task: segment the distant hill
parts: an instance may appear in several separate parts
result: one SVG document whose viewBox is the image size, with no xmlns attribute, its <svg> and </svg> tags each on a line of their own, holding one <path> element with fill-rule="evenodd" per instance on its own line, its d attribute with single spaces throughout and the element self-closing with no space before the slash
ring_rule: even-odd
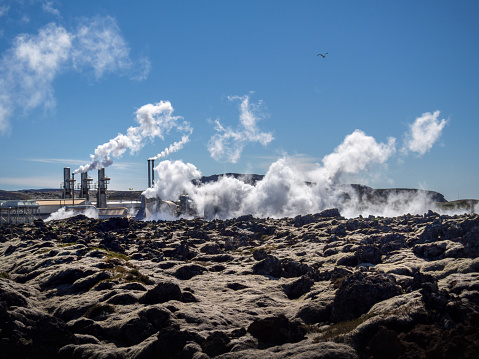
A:
<svg viewBox="0 0 479 359">
<path fill-rule="evenodd" d="M 464 200 L 460 201 L 448 202 L 442 194 L 438 192 L 418 189 L 399 188 L 376 189 L 360 184 L 353 184 L 349 185 L 340 185 L 344 190 L 345 199 L 348 199 L 351 186 L 355 191 L 361 201 L 366 201 L 378 203 L 386 202 L 389 196 L 404 196 L 404 198 L 412 198 L 418 194 L 425 194 L 436 202 L 445 204 L 450 202 L 451 206 L 471 205 L 475 200 Z M 58 199 L 62 197 L 63 189 L 25 189 L 27 190 L 9 191 L 0 190 L 0 200 L 17 200 L 40 199 Z M 217 181 L 221 176 L 227 176 L 236 178 L 246 183 L 254 185 L 263 179 L 265 175 L 251 174 L 227 173 L 223 174 L 216 174 L 208 176 L 204 176 L 194 182 L 198 184 L 203 184 Z M 108 196 L 109 200 L 139 200 L 141 195 L 142 191 L 124 191 L 108 190 Z M 94 195 L 95 191 L 91 189 L 91 195 Z M 75 196 L 78 196 L 79 191 L 75 191 Z"/>
<path fill-rule="evenodd" d="M 264 175 L 250 174 L 227 173 L 226 173 L 224 174 L 219 174 L 221 175 L 216 174 L 208 176 L 203 176 L 199 181 L 202 183 L 206 183 L 218 181 L 219 177 L 225 176 L 229 177 L 233 177 L 237 179 L 241 180 L 246 183 L 249 184 L 255 185 L 258 181 L 261 181 L 264 177 Z"/>
<path fill-rule="evenodd" d="M 355 184 L 350 185 L 343 185 L 346 186 L 351 186 L 357 193 L 361 201 L 378 202 L 386 202 L 388 197 L 392 195 L 397 196 L 411 197 L 415 196 L 419 194 L 424 194 L 436 202 L 447 202 L 444 196 L 440 193 L 433 191 L 418 189 L 400 188 L 378 189 L 374 189 L 365 185 Z"/>
<path fill-rule="evenodd" d="M 26 194 L 19 191 L 8 191 L 0 190 L 0 200 L 27 200 L 31 198 Z"/>
</svg>

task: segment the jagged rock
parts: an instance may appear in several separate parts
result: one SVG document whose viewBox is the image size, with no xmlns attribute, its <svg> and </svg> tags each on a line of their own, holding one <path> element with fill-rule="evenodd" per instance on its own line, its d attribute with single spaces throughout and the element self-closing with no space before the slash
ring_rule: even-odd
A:
<svg viewBox="0 0 479 359">
<path fill-rule="evenodd" d="M 207 271 L 208 271 L 208 269 L 200 265 L 194 264 L 189 264 L 180 267 L 174 272 L 174 276 L 179 279 L 184 280 L 188 280 Z"/>
<path fill-rule="evenodd" d="M 41 358 L 54 358 L 58 356 L 58 350 L 63 346 L 76 340 L 64 322 L 54 317 L 44 313 L 30 305 L 26 299 L 11 286 L 7 285 L 2 285 L 0 289 L 0 322 L 1 344 L 0 358 L 26 358 L 30 357 Z"/>
<path fill-rule="evenodd" d="M 357 272 L 342 281 L 333 303 L 332 314 L 332 321 L 337 322 L 354 319 L 367 312 L 376 303 L 394 296 L 401 294 L 401 288 L 396 282 L 394 277 L 387 275 L 361 272 Z"/>
<path fill-rule="evenodd" d="M 247 330 L 250 334 L 265 342 L 277 344 L 296 342 L 303 340 L 307 330 L 298 323 L 290 320 L 283 315 L 278 316 L 269 317 L 262 319 L 257 319 L 250 324 Z"/>
<path fill-rule="evenodd" d="M 309 277 L 307 276 L 303 276 L 298 279 L 288 284 L 283 285 L 284 290 L 289 299 L 296 299 L 300 297 L 309 291 L 314 283 L 314 281 Z"/>
<path fill-rule="evenodd" d="M 0 227 L 0 357 L 131 358 L 169 357 L 180 358 L 272 358 L 295 357 L 301 358 L 432 357 L 477 357 L 479 312 L 479 215 L 446 216 L 431 212 L 424 215 L 409 215 L 393 218 L 342 218 L 336 209 L 316 214 L 282 219 L 244 217 L 223 221 L 190 220 L 142 222 L 127 220 L 97 220 L 77 217 L 67 220 Z M 60 338 L 57 344 L 36 331 L 41 320 L 50 325 L 44 331 Z"/>
<path fill-rule="evenodd" d="M 171 282 L 161 282 L 157 284 L 156 283 L 155 287 L 147 291 L 140 299 L 140 303 L 147 304 L 154 304 L 163 303 L 172 300 L 181 300 L 182 294 L 180 289 L 178 285 Z"/>
<path fill-rule="evenodd" d="M 253 267 L 253 273 L 260 275 L 265 275 L 278 278 L 282 275 L 282 270 L 281 261 L 275 257 L 271 255 L 267 255 L 266 258 L 257 263 Z"/>
<path fill-rule="evenodd" d="M 151 335 L 157 331 L 155 329 L 145 317 L 134 317 L 122 325 L 119 331 L 117 338 L 122 341 L 125 345 L 130 346 L 140 343 Z M 111 338 L 116 340 L 116 335 L 115 338 Z"/>
<path fill-rule="evenodd" d="M 304 323 L 308 324 L 321 323 L 325 323 L 330 321 L 332 310 L 332 301 L 323 301 L 321 300 L 317 301 L 312 301 L 302 306 L 296 314 L 296 318 L 301 319 Z"/>
<path fill-rule="evenodd" d="M 153 305 L 146 308 L 142 310 L 138 313 L 139 316 L 145 318 L 152 326 L 158 330 L 165 327 L 168 323 L 171 317 L 171 312 L 167 309 L 161 306 L 157 305 Z"/>
<path fill-rule="evenodd" d="M 217 356 L 224 353 L 228 351 L 228 345 L 230 342 L 230 338 L 226 333 L 219 331 L 214 331 L 204 341 L 201 346 L 204 352 L 211 357 Z"/>
<path fill-rule="evenodd" d="M 381 263 L 381 257 L 383 253 L 381 249 L 378 246 L 374 245 L 362 245 L 358 248 L 357 253 L 357 259 L 358 263 L 366 263 L 377 264 Z"/>
<path fill-rule="evenodd" d="M 127 305 L 136 303 L 140 300 L 134 295 L 130 293 L 122 293 L 113 296 L 106 301 L 107 303 L 117 305 Z"/>
<path fill-rule="evenodd" d="M 72 285 L 72 289 L 77 292 L 80 291 L 86 291 L 90 289 L 95 286 L 95 285 L 101 281 L 108 279 L 112 277 L 112 273 L 105 271 L 100 271 L 79 279 L 75 281 Z"/>
</svg>

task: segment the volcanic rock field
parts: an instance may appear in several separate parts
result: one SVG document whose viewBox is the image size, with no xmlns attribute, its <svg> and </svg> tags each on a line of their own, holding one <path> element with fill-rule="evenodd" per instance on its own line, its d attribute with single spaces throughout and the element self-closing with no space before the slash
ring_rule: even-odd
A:
<svg viewBox="0 0 479 359">
<path fill-rule="evenodd" d="M 0 227 L 0 358 L 370 358 L 479 358 L 479 215 L 444 216 L 433 212 L 391 218 L 375 217 L 346 219 L 334 208 L 317 214 L 280 219 L 244 217 L 228 220 L 137 221 L 123 218 L 99 220 L 79 216 L 64 220 Z"/>
</svg>

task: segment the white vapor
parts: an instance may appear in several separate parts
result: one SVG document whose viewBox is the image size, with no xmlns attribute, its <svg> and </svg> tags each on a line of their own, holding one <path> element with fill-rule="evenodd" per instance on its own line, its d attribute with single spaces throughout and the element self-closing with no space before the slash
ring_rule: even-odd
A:
<svg viewBox="0 0 479 359">
<path fill-rule="evenodd" d="M 237 163 L 246 144 L 252 142 L 258 142 L 265 146 L 274 139 L 272 134 L 268 132 L 263 132 L 257 127 L 257 123 L 260 119 L 259 110 L 262 102 L 255 104 L 250 103 L 248 94 L 242 97 L 236 96 L 227 97 L 230 101 L 237 100 L 241 100 L 240 111 L 240 123 L 239 128 L 235 130 L 229 127 L 224 127 L 219 120 L 215 121 L 217 133 L 211 138 L 208 144 L 208 149 L 212 158 L 218 161 L 224 161 L 232 163 Z"/>
<path fill-rule="evenodd" d="M 431 194 L 426 191 L 406 191 L 376 192 L 384 194 L 369 200 L 364 200 L 368 195 L 368 189 L 341 184 L 342 175 L 353 175 L 369 170 L 376 165 L 385 164 L 396 152 L 396 139 L 391 137 L 384 143 L 379 142 L 358 129 L 344 138 L 343 142 L 330 154 L 324 156 L 320 163 L 306 167 L 295 158 L 284 157 L 271 164 L 263 179 L 253 184 L 246 183 L 234 177 L 222 176 L 215 182 L 195 184 L 193 180 L 201 178 L 201 172 L 191 163 L 163 161 L 155 168 L 158 178 L 153 187 L 146 190 L 143 194 L 148 198 L 159 198 L 163 200 L 175 200 L 186 192 L 194 202 L 199 215 L 208 218 L 232 218 L 249 214 L 258 217 L 273 217 L 277 218 L 316 213 L 329 208 L 338 208 L 343 216 L 350 218 L 362 215 L 399 216 L 406 213 L 421 214 L 431 209 L 439 211 Z M 159 215 L 153 213 L 151 219 L 163 218 Z M 416 121 L 410 128 L 414 128 L 422 121 Z M 436 113 L 432 118 L 438 118 Z M 420 118 L 430 118 L 424 115 Z"/>
<path fill-rule="evenodd" d="M 171 154 L 180 150 L 184 147 L 184 145 L 190 141 L 189 135 L 183 135 L 180 141 L 175 142 L 168 147 L 163 150 L 162 152 L 155 156 L 150 158 L 150 159 L 155 160 L 163 158 Z"/>
<path fill-rule="evenodd" d="M 381 143 L 378 144 L 374 138 L 359 130 L 355 130 L 352 134 L 346 136 L 342 144 L 337 147 L 334 152 L 324 157 L 323 160 L 324 169 L 327 171 L 328 177 L 332 182 L 336 182 L 343 173 L 355 174 L 367 168 L 373 164 L 386 162 L 392 154 L 396 153 L 395 142 L 395 138 L 389 138 L 387 144 Z"/>
<path fill-rule="evenodd" d="M 172 115 L 174 109 L 169 101 L 162 101 L 156 104 L 146 104 L 136 111 L 136 120 L 140 126 L 128 127 L 126 135 L 120 133 L 114 138 L 96 148 L 94 154 L 90 155 L 91 159 L 90 163 L 80 167 L 74 171 L 74 174 L 102 168 L 110 166 L 113 162 L 112 157 L 118 158 L 122 156 L 127 149 L 133 154 L 139 151 L 145 144 L 146 139 L 153 140 L 157 137 L 163 139 L 173 128 L 183 132 L 191 133 L 190 125 L 185 121 L 181 121 L 181 117 Z"/>
<path fill-rule="evenodd" d="M 10 120 L 16 109 L 31 110 L 40 106 L 51 110 L 55 105 L 53 82 L 60 73 L 70 70 L 85 71 L 91 69 L 97 79 L 109 72 L 141 72 L 141 78 L 145 77 L 144 68 L 149 66 L 148 60 L 142 59 L 140 68 L 130 59 L 128 47 L 120 32 L 115 20 L 110 17 L 95 17 L 90 19 L 82 19 L 75 31 L 69 31 L 62 26 L 55 23 L 50 23 L 39 30 L 37 34 L 21 34 L 14 39 L 12 47 L 5 51 L 0 60 L 0 132 L 5 133 L 11 128 Z"/>
<path fill-rule="evenodd" d="M 409 132 L 406 135 L 405 143 L 402 152 L 406 153 L 409 151 L 417 153 L 419 155 L 423 155 L 432 148 L 433 145 L 439 138 L 443 129 L 448 121 L 443 118 L 440 122 L 438 119 L 440 111 L 436 111 L 433 113 L 428 112 L 421 115 L 423 116 L 416 119 L 414 123 L 410 124 Z"/>
<path fill-rule="evenodd" d="M 311 169 L 307 169 L 294 159 L 284 157 L 271 164 L 264 178 L 253 185 L 232 177 L 221 176 L 218 181 L 194 186 L 192 179 L 201 178 L 201 172 L 191 163 L 163 161 L 157 166 L 158 178 L 153 188 L 147 189 L 144 193 L 147 198 L 175 199 L 186 192 L 195 203 L 200 214 L 209 213 L 220 218 L 230 218 L 248 214 L 260 217 L 284 217 L 317 212 L 327 208 L 340 206 L 344 189 L 338 185 L 342 173 L 356 173 L 368 168 L 374 164 L 385 162 L 395 151 L 395 140 L 390 138 L 387 144 L 378 143 L 371 137 L 358 130 L 345 137 L 342 144 L 337 147 L 333 153 L 324 157 L 321 164 L 317 164 Z"/>
<path fill-rule="evenodd" d="M 90 218 L 97 219 L 99 218 L 97 210 L 93 208 L 87 208 L 83 210 L 80 211 L 76 209 L 74 210 L 63 207 L 58 210 L 52 213 L 45 221 L 47 222 L 53 220 L 60 220 L 72 217 L 78 215 L 83 215 Z"/>
</svg>

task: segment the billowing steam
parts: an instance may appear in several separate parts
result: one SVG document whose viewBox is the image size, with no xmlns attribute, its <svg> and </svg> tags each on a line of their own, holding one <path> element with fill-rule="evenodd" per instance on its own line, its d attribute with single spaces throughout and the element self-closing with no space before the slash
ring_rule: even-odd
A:
<svg viewBox="0 0 479 359">
<path fill-rule="evenodd" d="M 231 96 L 227 98 L 231 101 L 236 100 L 241 100 L 240 111 L 240 123 L 239 128 L 235 130 L 229 127 L 224 127 L 219 120 L 215 120 L 215 130 L 218 132 L 209 140 L 208 149 L 212 158 L 218 161 L 224 161 L 232 163 L 237 163 L 246 144 L 252 142 L 258 142 L 265 146 L 273 140 L 273 135 L 267 132 L 263 132 L 257 127 L 257 123 L 261 118 L 260 111 L 261 101 L 257 104 L 250 103 L 248 94 L 242 97 L 236 96 Z"/>
<path fill-rule="evenodd" d="M 97 219 L 99 218 L 98 213 L 98 211 L 94 208 L 93 207 L 84 209 L 85 210 L 80 211 L 76 209 L 75 210 L 66 208 L 67 207 L 63 207 L 58 210 L 52 213 L 45 221 L 47 222 L 53 220 L 60 220 L 72 217 L 78 215 L 83 215 L 89 218 Z"/>
<path fill-rule="evenodd" d="M 321 162 L 307 168 L 298 164 L 297 160 L 286 157 L 279 159 L 271 165 L 263 179 L 252 185 L 233 177 L 222 176 L 218 181 L 195 185 L 193 180 L 201 178 L 201 172 L 191 163 L 163 161 L 155 168 L 158 172 L 158 179 L 153 188 L 147 189 L 144 193 L 147 198 L 176 199 L 186 192 L 196 205 L 198 214 L 213 218 L 232 218 L 248 214 L 260 217 L 290 217 L 302 214 L 315 213 L 331 207 L 339 208 L 343 216 L 373 215 L 394 216 L 409 213 L 423 213 L 434 207 L 434 202 L 424 190 L 414 194 L 408 193 L 389 194 L 387 198 L 374 202 L 362 201 L 360 194 L 351 186 L 341 184 L 341 175 L 346 174 L 356 174 L 369 169 L 375 165 L 385 163 L 396 151 L 396 138 L 389 138 L 386 143 L 380 143 L 360 130 L 356 130 L 345 138 L 343 142 L 330 154 L 326 155 Z M 444 121 L 437 122 L 438 112 L 433 114 L 425 114 L 409 127 L 414 135 L 421 128 L 425 137 L 428 133 L 428 140 L 419 145 L 417 138 L 413 135 L 407 145 L 422 155 L 437 140 L 444 125 Z M 238 139 L 242 137 L 231 130 L 226 130 L 221 134 L 217 134 L 215 143 L 223 144 L 227 139 Z M 226 156 L 235 158 L 241 151 L 241 143 L 236 143 L 236 148 L 231 152 L 226 151 Z M 210 153 L 219 155 L 220 146 L 216 146 L 214 152 L 210 146 Z M 244 110 L 248 108 L 247 98 L 243 98 Z M 248 122 L 254 126 L 255 120 Z M 251 128 L 244 124 L 244 129 Z M 160 218 L 155 214 L 155 219 Z"/>
<path fill-rule="evenodd" d="M 172 115 L 174 110 L 170 102 L 166 101 L 162 101 L 156 104 L 146 104 L 136 111 L 136 120 L 140 125 L 128 128 L 126 135 L 120 134 L 108 142 L 97 147 L 91 156 L 91 162 L 75 170 L 74 174 L 107 167 L 113 163 L 112 157 L 118 158 L 122 156 L 127 149 L 133 154 L 142 149 L 148 139 L 153 141 L 157 137 L 162 139 L 174 129 L 185 134 L 179 144 L 176 145 L 176 149 L 181 148 L 184 143 L 188 142 L 189 136 L 192 132 L 189 122 L 183 121 L 181 117 Z"/>
<path fill-rule="evenodd" d="M 160 153 L 156 156 L 150 158 L 151 160 L 155 160 L 163 158 L 169 155 L 182 149 L 184 145 L 190 141 L 189 135 L 183 135 L 180 141 L 175 142 L 168 147 L 166 148 Z M 190 133 L 191 134 L 192 130 Z"/>
<path fill-rule="evenodd" d="M 324 157 L 322 161 L 324 167 L 320 169 L 326 172 L 327 176 L 333 183 L 337 183 L 340 176 L 344 173 L 354 174 L 366 169 L 373 164 L 386 162 L 392 154 L 396 152 L 395 144 L 396 140 L 390 137 L 387 144 L 381 143 L 378 144 L 374 138 L 359 130 L 355 130 L 354 132 L 346 137 L 342 144 L 337 147 L 334 152 Z"/>
<path fill-rule="evenodd" d="M 420 155 L 423 155 L 432 148 L 433 145 L 439 138 L 443 129 L 447 123 L 447 120 L 443 119 L 439 122 L 438 118 L 441 111 L 436 111 L 433 113 L 428 112 L 416 119 L 414 123 L 410 125 L 410 130 L 406 135 L 406 140 L 402 151 L 406 153 L 408 151 L 414 152 Z"/>
</svg>

